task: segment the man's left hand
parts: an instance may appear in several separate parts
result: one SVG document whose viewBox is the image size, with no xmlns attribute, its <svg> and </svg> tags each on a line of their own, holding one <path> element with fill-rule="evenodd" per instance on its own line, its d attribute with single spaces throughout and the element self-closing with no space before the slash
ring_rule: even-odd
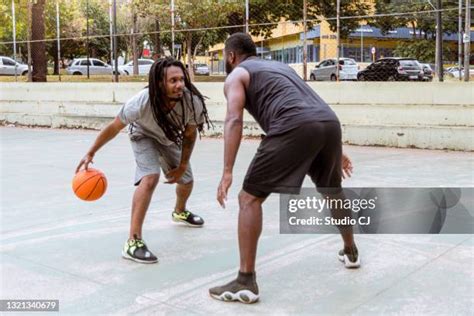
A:
<svg viewBox="0 0 474 316">
<path fill-rule="evenodd" d="M 225 208 L 225 203 L 227 200 L 227 194 L 230 187 L 232 183 L 232 173 L 224 172 L 217 190 L 217 199 L 221 207 Z"/>
</svg>

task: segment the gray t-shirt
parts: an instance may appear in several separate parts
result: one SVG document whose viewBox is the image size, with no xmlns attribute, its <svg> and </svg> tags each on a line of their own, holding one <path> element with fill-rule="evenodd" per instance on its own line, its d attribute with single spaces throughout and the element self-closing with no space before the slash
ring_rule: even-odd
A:
<svg viewBox="0 0 474 316">
<path fill-rule="evenodd" d="M 125 103 L 120 110 L 117 117 L 125 124 L 130 124 L 134 127 L 128 130 L 130 134 L 139 136 L 142 135 L 156 139 L 159 143 L 168 146 L 174 143 L 167 138 L 164 132 L 155 120 L 149 100 L 149 89 L 145 88 Z M 204 124 L 205 120 L 203 109 L 203 105 L 201 101 L 197 96 L 193 96 L 193 101 L 195 113 L 193 111 L 191 101 L 191 95 L 189 91 L 185 89 L 184 97 L 188 101 L 184 103 L 184 121 L 182 106 L 183 101 L 177 102 L 176 106 L 171 110 L 168 116 L 174 122 L 179 122 L 180 126 L 183 130 L 188 125 L 197 125 Z"/>
</svg>

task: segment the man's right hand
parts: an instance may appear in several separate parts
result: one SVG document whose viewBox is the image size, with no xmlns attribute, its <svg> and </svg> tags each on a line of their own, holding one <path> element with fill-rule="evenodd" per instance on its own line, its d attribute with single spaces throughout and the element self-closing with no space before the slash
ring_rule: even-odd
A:
<svg viewBox="0 0 474 316">
<path fill-rule="evenodd" d="M 345 177 L 351 177 L 351 176 L 353 172 L 353 165 L 351 159 L 347 155 L 343 153 L 342 156 L 342 178 L 345 179 L 347 178 Z"/>
<path fill-rule="evenodd" d="M 80 171 L 81 167 L 84 166 L 86 171 L 88 169 L 88 165 L 91 163 L 93 163 L 93 160 L 94 154 L 88 153 L 82 158 L 78 165 L 76 169 L 76 173 Z"/>
</svg>

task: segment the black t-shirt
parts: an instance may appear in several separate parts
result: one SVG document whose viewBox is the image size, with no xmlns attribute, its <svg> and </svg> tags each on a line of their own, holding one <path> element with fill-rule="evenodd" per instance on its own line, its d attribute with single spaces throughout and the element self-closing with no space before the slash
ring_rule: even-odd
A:
<svg viewBox="0 0 474 316">
<path fill-rule="evenodd" d="M 239 66 L 247 70 L 250 75 L 250 82 L 246 92 L 246 103 L 245 108 L 254 118 L 268 136 L 281 134 L 297 127 L 304 123 L 318 121 L 338 121 L 337 116 L 324 100 L 299 77 L 295 71 L 288 66 L 280 62 L 264 60 L 256 58 L 250 58 L 239 64 Z"/>
</svg>

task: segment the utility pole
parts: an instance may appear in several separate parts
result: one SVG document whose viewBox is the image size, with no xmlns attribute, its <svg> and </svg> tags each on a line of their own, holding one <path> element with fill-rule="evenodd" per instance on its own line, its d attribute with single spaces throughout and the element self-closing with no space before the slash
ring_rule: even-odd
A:
<svg viewBox="0 0 474 316">
<path fill-rule="evenodd" d="M 337 45 L 336 64 L 336 80 L 339 81 L 339 69 L 340 49 L 340 0 L 337 0 L 336 6 L 337 5 L 336 11 L 337 9 Z"/>
<path fill-rule="evenodd" d="M 468 82 L 470 78 L 470 35 L 471 17 L 471 0 L 466 0 L 466 6 L 465 4 L 466 9 L 465 18 L 465 29 L 463 41 L 464 41 L 464 82 Z"/>
<path fill-rule="evenodd" d="M 114 42 L 113 29 L 113 15 L 112 10 L 113 12 L 113 7 L 112 0 L 109 0 L 109 23 L 110 43 L 110 62 L 113 70 L 114 68 L 114 47 L 113 40 Z M 114 82 L 114 77 L 112 73 L 112 82 Z"/>
<path fill-rule="evenodd" d="M 116 19 L 117 21 L 116 12 L 116 0 L 113 0 L 113 32 L 114 38 L 113 36 L 114 54 L 114 65 L 115 71 L 114 69 L 115 78 L 115 82 L 117 82 L 119 81 L 118 72 L 118 56 L 117 37 L 117 28 Z"/>
<path fill-rule="evenodd" d="M 463 61 L 463 54 L 462 50 L 463 46 L 463 29 L 462 10 L 463 6 L 462 1 L 464 0 L 459 0 L 458 17 L 458 58 L 459 78 L 460 82 L 462 79 L 462 70 L 461 72 Z"/>
<path fill-rule="evenodd" d="M 86 41 L 87 59 L 87 78 L 90 79 L 90 75 L 89 66 L 90 62 L 89 57 L 89 0 L 86 0 L 86 20 L 87 18 L 86 25 L 86 29 L 87 35 L 86 33 L 87 38 Z"/>
<path fill-rule="evenodd" d="M 14 0 L 12 0 L 12 9 L 13 27 L 13 42 L 14 60 L 15 64 L 14 68 L 15 76 L 15 81 L 17 81 L 17 69 L 16 50 L 16 22 L 15 7 Z"/>
<path fill-rule="evenodd" d="M 56 3 L 56 13 L 57 31 L 57 51 L 58 65 L 58 69 L 59 81 L 61 81 L 61 69 L 60 65 L 61 61 L 60 40 L 60 29 L 59 10 L 59 0 L 57 0 Z"/>
<path fill-rule="evenodd" d="M 133 71 L 133 75 L 139 75 L 138 55 L 137 46 L 137 38 L 135 34 L 137 31 L 137 21 L 138 17 L 133 3 L 131 3 L 132 7 L 132 29 L 131 34 L 132 45 Z"/>
<path fill-rule="evenodd" d="M 245 0 L 245 33 L 249 34 L 249 0 Z"/>
<path fill-rule="evenodd" d="M 303 78 L 306 82 L 307 78 L 307 0 L 303 0 L 303 21 L 304 26 L 303 35 Z"/>
<path fill-rule="evenodd" d="M 437 0 L 436 24 L 436 66 L 438 79 L 439 83 L 444 81 L 443 74 L 444 76 L 443 65 L 443 36 L 442 17 L 441 12 L 442 8 L 442 4 L 441 0 Z"/>
<path fill-rule="evenodd" d="M 361 60 L 359 61 L 364 62 L 364 29 L 362 23 L 360 27 L 361 37 L 361 49 L 360 47 Z"/>
<path fill-rule="evenodd" d="M 174 8 L 175 10 L 174 4 L 174 0 L 171 0 L 171 33 L 172 41 L 171 45 L 172 47 L 171 49 L 172 57 L 175 58 L 175 46 L 174 48 L 175 42 L 175 23 Z"/>
</svg>

